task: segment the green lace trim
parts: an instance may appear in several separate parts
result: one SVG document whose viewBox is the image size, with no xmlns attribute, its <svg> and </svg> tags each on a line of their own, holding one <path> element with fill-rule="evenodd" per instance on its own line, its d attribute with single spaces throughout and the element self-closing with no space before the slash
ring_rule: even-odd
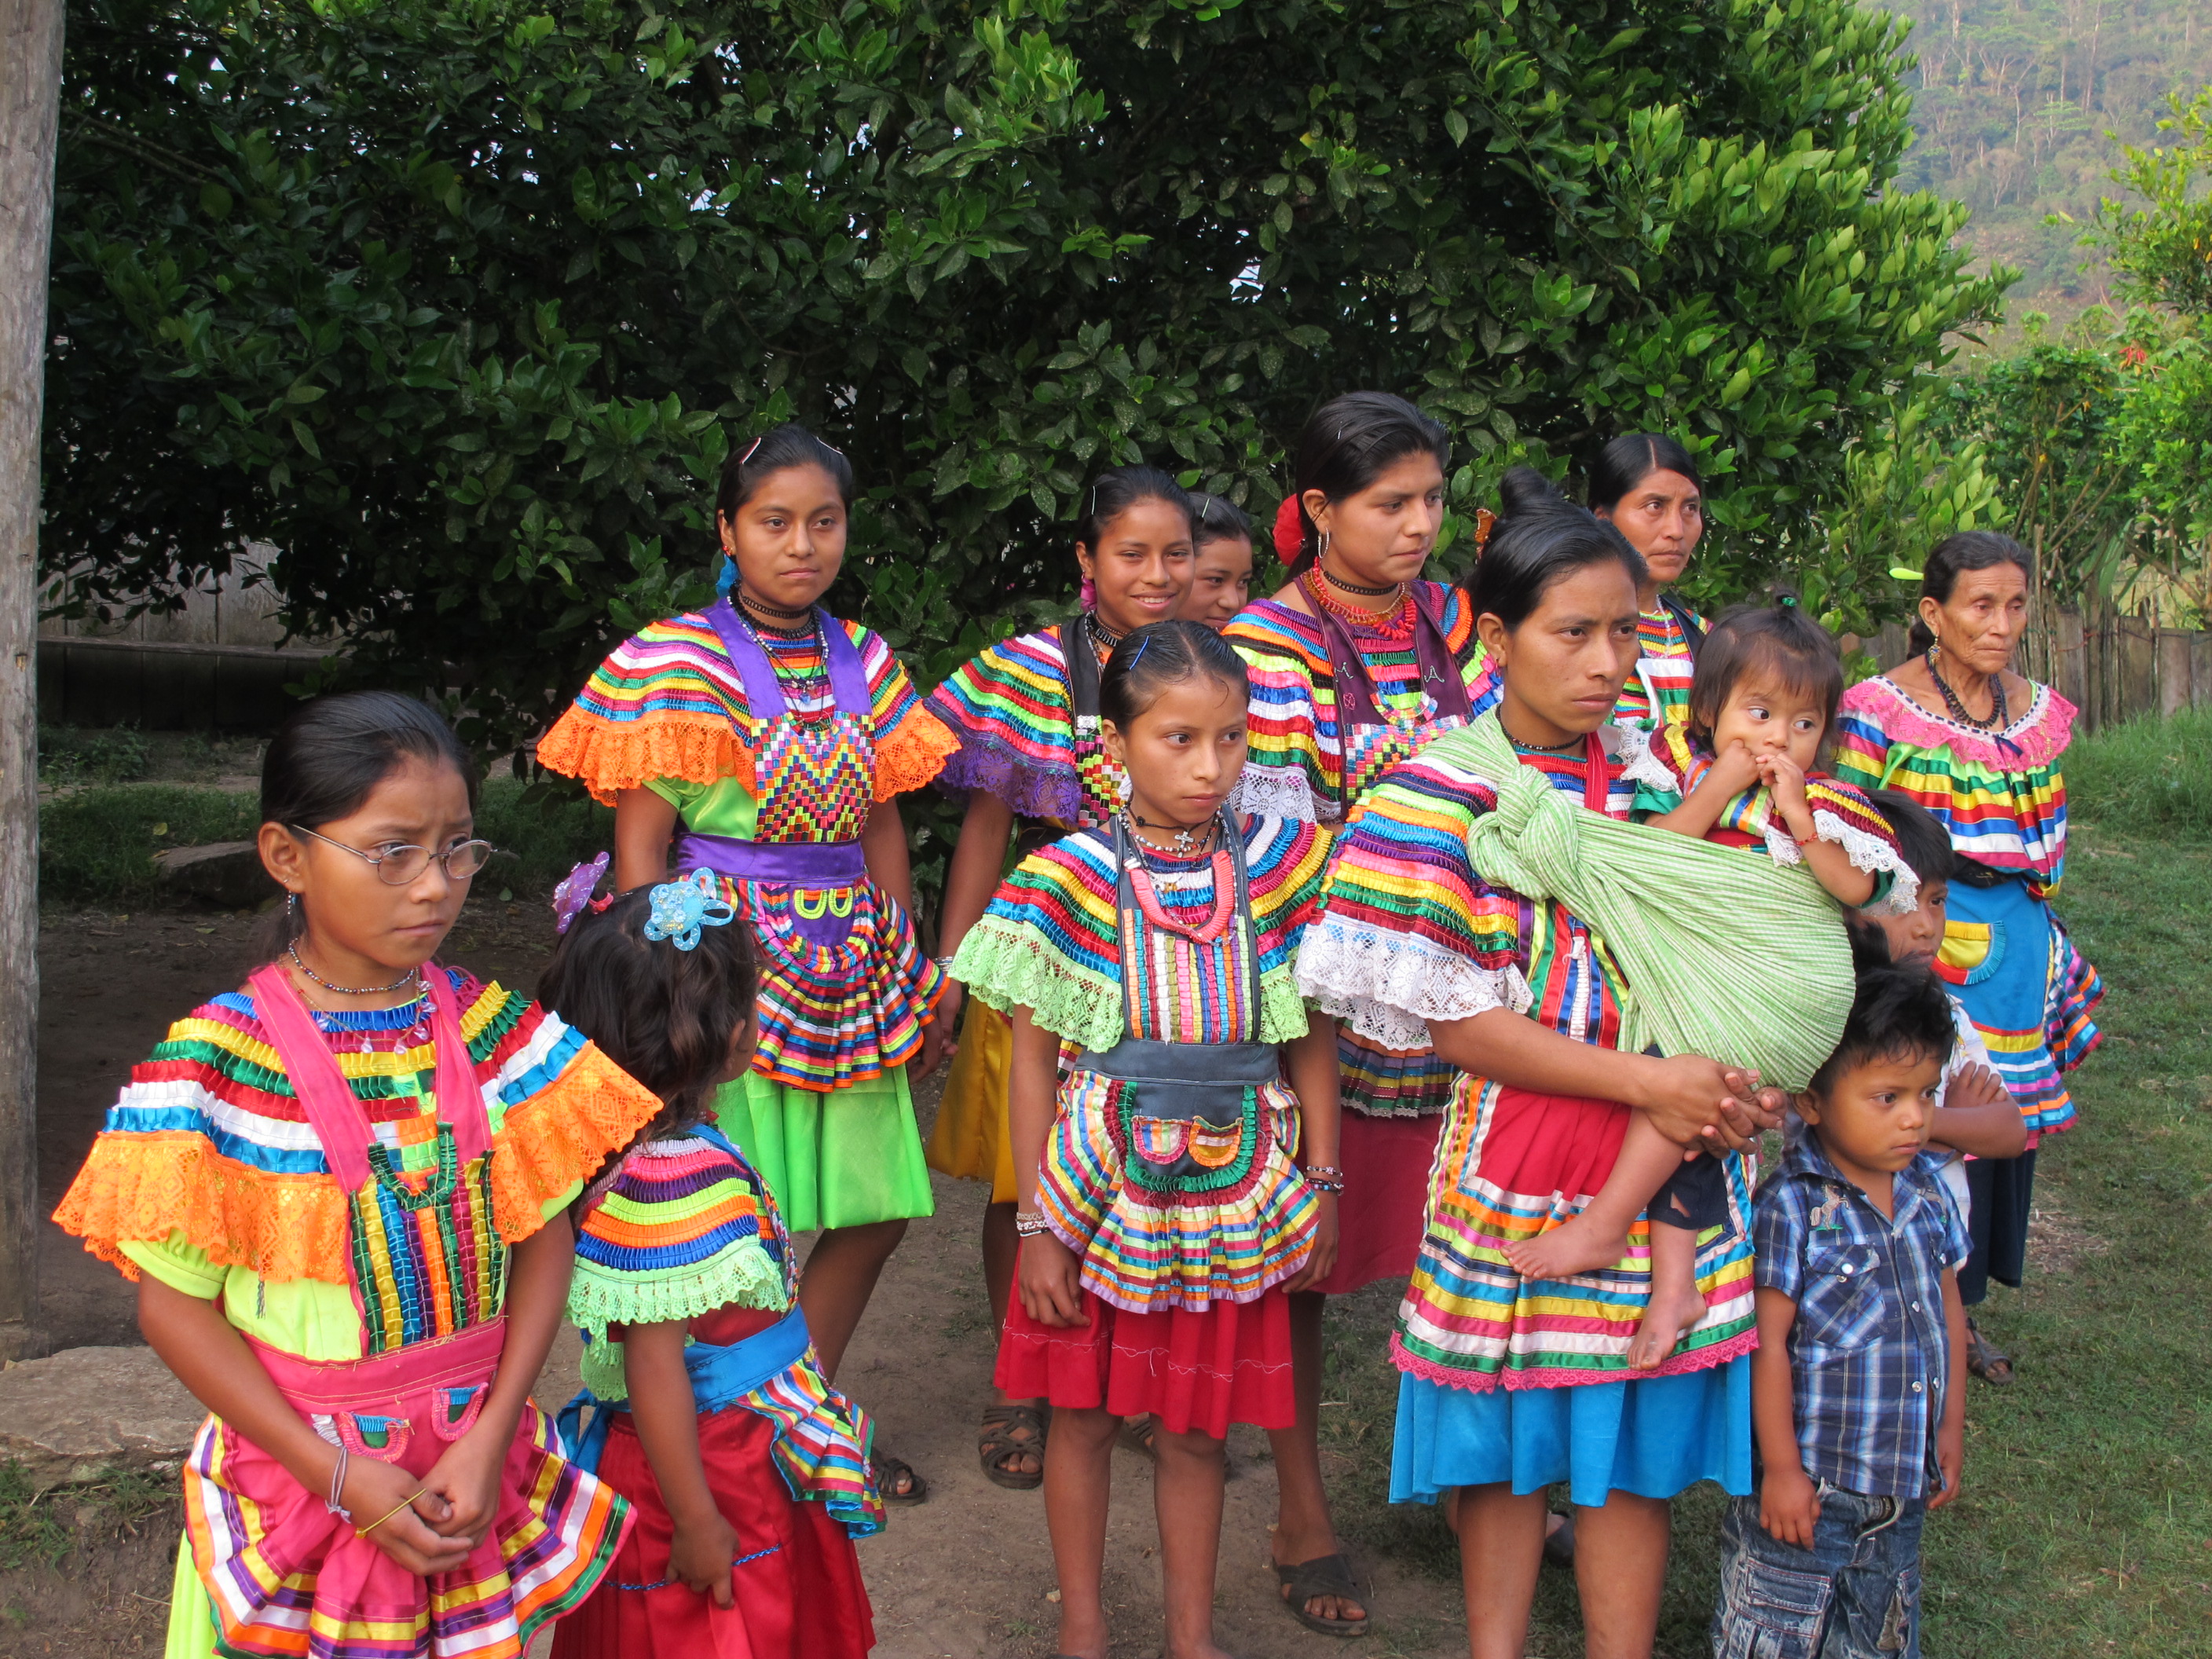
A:
<svg viewBox="0 0 2212 1659">
<path fill-rule="evenodd" d="M 614 1271 L 599 1264 L 579 1261 L 567 1302 L 568 1317 L 599 1341 L 610 1324 L 652 1324 L 692 1319 L 731 1305 L 782 1311 L 789 1306 L 790 1294 L 780 1268 L 758 1241 L 748 1239 L 725 1248 L 708 1261 L 650 1273 Z"/>
<path fill-rule="evenodd" d="M 1097 1051 L 1112 1048 L 1127 1035 L 1126 1012 L 1119 975 L 1105 976 L 1085 969 L 1053 948 L 1034 929 L 988 915 L 965 935 L 950 970 L 974 998 L 1002 1012 L 1026 1006 L 1038 1025 L 1065 1040 Z M 1304 1036 L 1308 1030 L 1308 1010 L 1288 963 L 1262 972 L 1260 987 L 1261 1042 L 1283 1043 Z"/>
</svg>

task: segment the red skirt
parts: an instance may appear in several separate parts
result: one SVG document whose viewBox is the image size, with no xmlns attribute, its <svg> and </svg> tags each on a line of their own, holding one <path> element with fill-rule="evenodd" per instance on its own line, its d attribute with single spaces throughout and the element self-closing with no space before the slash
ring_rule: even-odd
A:
<svg viewBox="0 0 2212 1659">
<path fill-rule="evenodd" d="M 1044 1398 L 1055 1407 L 1104 1410 L 1121 1417 L 1152 1413 L 1170 1433 L 1198 1432 L 1222 1439 L 1233 1422 L 1268 1429 L 1291 1427 L 1296 1419 L 1287 1304 L 1280 1289 L 1270 1289 L 1249 1304 L 1216 1301 L 1205 1313 L 1178 1310 L 1147 1314 L 1133 1313 L 1084 1293 L 1086 1323 L 1079 1328 L 1047 1327 L 1029 1317 L 1018 1291 L 1011 1297 L 994 1374 L 994 1385 L 1015 1399 Z"/>
<path fill-rule="evenodd" d="M 636 1521 L 610 1571 L 577 1611 L 555 1626 L 552 1659 L 861 1659 L 875 1644 L 872 1612 L 852 1540 L 821 1503 L 794 1501 L 771 1458 L 774 1424 L 750 1410 L 733 1407 L 698 1418 L 700 1445 L 709 1490 L 738 1538 L 731 1610 L 669 1578 L 674 1526 L 629 1413 L 614 1414 L 598 1474 L 599 1479 L 630 1500 Z"/>
<path fill-rule="evenodd" d="M 1327 1278 L 1311 1288 L 1325 1295 L 1346 1295 L 1378 1281 L 1411 1276 L 1422 1241 L 1428 1183 L 1443 1119 L 1442 1113 L 1414 1117 L 1376 1117 L 1346 1109 L 1341 1115 L 1340 1164 L 1346 1172 L 1346 1189 L 1339 1200 L 1340 1254 Z"/>
</svg>

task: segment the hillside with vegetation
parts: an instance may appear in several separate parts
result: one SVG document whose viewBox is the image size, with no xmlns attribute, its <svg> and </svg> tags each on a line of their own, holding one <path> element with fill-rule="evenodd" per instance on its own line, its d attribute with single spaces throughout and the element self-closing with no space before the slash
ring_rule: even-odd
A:
<svg viewBox="0 0 2212 1659">
<path fill-rule="evenodd" d="M 2109 273 L 2076 243 L 2101 197 L 2115 193 L 2109 177 L 2120 143 L 2150 143 L 2172 93 L 2187 97 L 2212 80 L 2212 9 L 2201 0 L 1897 0 L 1894 9 L 1917 21 L 1907 48 L 1918 58 L 1914 118 L 1919 138 L 1905 159 L 1899 184 L 1937 191 L 1969 204 L 1974 215 L 1967 234 L 1983 264 L 2004 263 L 2023 272 L 2007 304 L 2011 315 L 2039 309 L 2063 321 L 2108 297 Z M 2073 226 L 2045 222 L 2054 213 L 2071 216 Z"/>
</svg>

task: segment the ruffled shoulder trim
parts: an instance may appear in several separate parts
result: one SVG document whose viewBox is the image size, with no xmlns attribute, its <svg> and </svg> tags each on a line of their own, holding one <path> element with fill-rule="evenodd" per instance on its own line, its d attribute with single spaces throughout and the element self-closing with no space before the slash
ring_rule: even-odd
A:
<svg viewBox="0 0 2212 1659">
<path fill-rule="evenodd" d="M 1316 619 L 1274 599 L 1255 600 L 1224 626 L 1223 637 L 1255 668 L 1291 663 L 1309 678 L 1328 675 L 1328 661 L 1325 642 Z"/>
<path fill-rule="evenodd" d="M 872 795 L 878 804 L 930 784 L 940 775 L 949 758 L 961 752 L 962 740 L 927 707 L 917 705 L 891 732 L 877 738 Z"/>
<path fill-rule="evenodd" d="M 610 804 L 619 792 L 665 778 L 707 786 L 730 777 L 751 788 L 750 716 L 725 649 L 705 617 L 692 613 L 656 623 L 623 643 L 597 668 L 577 698 L 537 746 L 537 759 L 550 770 L 583 781 L 595 799 Z"/>
<path fill-rule="evenodd" d="M 1929 751 L 1947 750 L 1960 758 L 2002 772 L 2015 772 L 2056 763 L 2070 742 L 2076 708 L 2046 684 L 2030 681 L 2035 690 L 2027 711 L 2002 733 L 1982 732 L 1929 714 L 1885 674 L 1850 687 L 1842 698 L 1841 712 L 1877 729 L 1890 739 Z"/>
<path fill-rule="evenodd" d="M 1076 764 L 1074 729 L 1060 629 L 1056 625 L 990 647 L 960 668 L 930 695 L 927 707 L 958 742 L 958 750 L 948 757 L 936 781 L 957 798 L 976 792 L 999 796 L 1018 817 L 1077 820 L 1085 793 Z"/>
<path fill-rule="evenodd" d="M 647 1144 L 631 1151 L 608 1190 L 581 1218 L 578 1230 L 577 1263 L 568 1299 L 569 1318 L 596 1337 L 613 1323 L 653 1323 L 690 1319 L 732 1304 L 781 1311 L 789 1306 L 792 1292 L 786 1269 L 788 1254 L 771 1202 L 757 1175 L 731 1152 L 703 1138 L 687 1137 Z"/>
<path fill-rule="evenodd" d="M 604 1053 L 548 1012 L 538 1027 L 548 1060 L 526 1066 L 520 1054 L 507 1070 L 518 1073 L 500 1086 L 503 1110 L 495 1120 L 490 1170 L 495 1217 L 502 1239 L 513 1244 L 530 1237 L 543 1224 L 543 1208 L 594 1175 L 613 1152 L 627 1146 L 662 1109 L 659 1097 L 615 1065 Z"/>
<path fill-rule="evenodd" d="M 977 999 L 1002 1012 L 1026 1006 L 1044 1030 L 1087 1048 L 1111 1047 L 1125 1033 L 1126 1018 L 1121 980 L 1111 850 L 1097 836 L 1080 831 L 1027 857 L 996 893 L 986 915 L 964 937 L 951 971 Z"/>
<path fill-rule="evenodd" d="M 177 1237 L 220 1267 L 244 1267 L 272 1281 L 317 1280 L 345 1284 L 349 1219 L 347 1200 L 327 1174 L 269 1174 L 221 1155 L 210 1138 L 193 1129 L 150 1133 L 101 1133 L 52 1218 L 64 1231 L 82 1238 L 85 1249 L 137 1280 L 140 1271 L 120 1249 L 125 1243 L 158 1243 Z"/>
</svg>

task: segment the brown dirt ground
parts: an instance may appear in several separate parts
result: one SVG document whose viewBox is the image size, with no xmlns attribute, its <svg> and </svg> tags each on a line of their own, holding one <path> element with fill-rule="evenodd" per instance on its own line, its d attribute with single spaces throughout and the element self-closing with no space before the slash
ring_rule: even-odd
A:
<svg viewBox="0 0 2212 1659">
<path fill-rule="evenodd" d="M 841 1384 L 877 1416 L 879 1443 L 915 1463 L 933 1486 L 927 1505 L 892 1510 L 889 1530 L 860 1547 L 877 1618 L 878 1659 L 1025 1659 L 1052 1654 L 1054 1579 L 1039 1494 L 1003 1492 L 983 1479 L 974 1452 L 975 1420 L 985 1398 L 994 1348 L 975 1248 L 983 1194 L 978 1185 L 939 1180 L 937 1218 L 915 1223 L 887 1272 L 848 1358 Z M 251 916 L 163 910 L 125 918 L 96 913 L 50 914 L 41 937 L 40 1200 L 51 1211 L 75 1172 L 130 1066 L 148 1053 L 171 1019 L 251 968 Z M 1262 1435 L 1236 1430 L 1219 1582 L 1218 1639 L 1241 1659 L 1425 1658 L 1463 1651 L 1454 1587 L 1354 1557 L 1378 1616 L 1369 1637 L 1352 1644 L 1304 1632 L 1279 1609 L 1266 1559 L 1274 1489 Z M 174 1527 L 157 1522 L 129 1537 L 81 1549 L 60 1568 L 0 1572 L 0 1659 L 153 1659 L 160 1651 Z M 1158 1586 L 1148 1465 L 1119 1452 L 1107 1574 L 1117 1659 L 1158 1651 Z M 41 1312 L 50 1347 L 136 1341 L 131 1291 L 119 1277 L 49 1224 L 41 1249 Z M 447 954 L 514 987 L 532 984 L 550 943 L 538 905 L 493 906 L 465 915 Z M 557 1348 L 538 1395 L 555 1404 L 574 1389 L 573 1346 Z M 925 1133 L 937 1091 L 921 1091 Z"/>
</svg>

